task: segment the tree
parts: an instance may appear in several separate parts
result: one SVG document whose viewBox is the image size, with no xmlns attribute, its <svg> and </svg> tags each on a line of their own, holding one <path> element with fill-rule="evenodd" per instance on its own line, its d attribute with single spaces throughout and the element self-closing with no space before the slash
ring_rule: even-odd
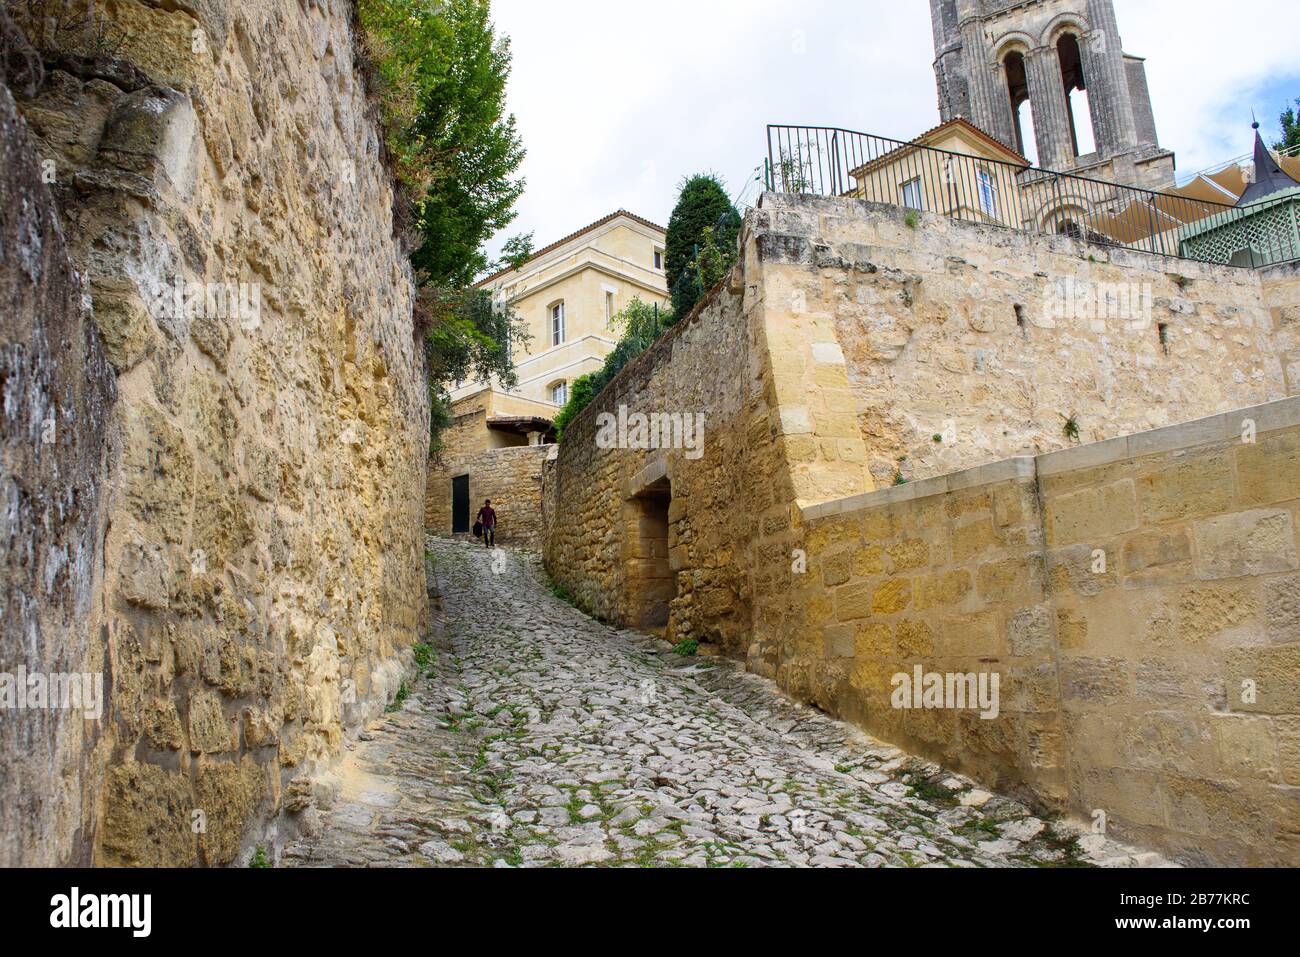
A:
<svg viewBox="0 0 1300 957">
<path fill-rule="evenodd" d="M 509 238 L 503 245 L 501 256 L 491 267 L 493 271 L 500 271 L 510 269 L 517 269 L 534 257 L 534 233 L 530 232 Z"/>
<path fill-rule="evenodd" d="M 441 449 L 441 434 L 452 420 L 449 386 L 473 379 L 485 383 L 494 378 L 506 389 L 513 389 L 518 383 L 512 355 L 532 341 L 524 322 L 508 304 L 493 302 L 490 291 L 480 289 L 446 290 L 439 286 L 430 285 L 420 288 L 417 298 L 417 324 L 425 329 L 424 344 L 432 412 L 430 452 L 435 456 Z"/>
<path fill-rule="evenodd" d="M 525 182 L 516 175 L 525 155 L 513 116 L 506 111 L 506 87 L 511 65 L 510 40 L 497 36 L 490 19 L 490 0 L 358 0 L 358 12 L 367 50 L 375 71 L 386 142 L 416 233 L 412 260 L 417 282 L 417 328 L 423 333 L 433 413 L 431 449 L 438 449 L 440 432 L 450 419 L 449 386 L 473 377 L 485 383 L 495 377 L 508 388 L 514 384 L 513 354 L 526 337 L 523 323 L 511 309 L 491 301 L 490 294 L 471 286 L 491 265 L 484 248 L 487 241 L 512 221 Z M 532 235 L 513 237 L 504 247 L 501 263 L 521 262 L 532 254 Z"/>
<path fill-rule="evenodd" d="M 705 229 L 714 229 L 714 240 L 729 268 L 735 257 L 735 248 L 740 226 L 740 218 L 718 178 L 710 173 L 692 176 L 684 182 L 676 205 L 670 217 L 665 246 L 665 263 L 668 286 L 672 293 L 674 310 L 673 323 L 684 318 L 711 287 L 703 286 L 699 275 L 690 268 L 697 263 Z"/>
<path fill-rule="evenodd" d="M 1274 149 L 1280 150 L 1300 148 L 1300 120 L 1297 116 L 1297 109 L 1289 106 L 1280 114 L 1280 123 L 1282 131 L 1282 139 L 1274 144 Z M 1295 100 L 1295 107 L 1300 107 L 1300 97 Z"/>
</svg>

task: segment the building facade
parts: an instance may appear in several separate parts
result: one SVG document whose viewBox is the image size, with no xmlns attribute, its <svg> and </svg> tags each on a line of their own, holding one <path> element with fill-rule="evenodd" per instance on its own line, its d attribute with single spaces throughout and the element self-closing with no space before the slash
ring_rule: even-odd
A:
<svg viewBox="0 0 1300 957">
<path fill-rule="evenodd" d="M 940 113 L 944 122 L 964 116 L 981 129 L 1036 160 L 1038 166 L 1129 185 L 1158 189 L 1174 182 L 1174 155 L 1159 145 L 1143 59 L 1124 52 L 1112 0 L 931 0 Z"/>
<path fill-rule="evenodd" d="M 531 339 L 523 356 L 515 357 L 519 383 L 511 394 L 549 406 L 555 414 L 565 404 L 571 383 L 580 376 L 598 370 L 619 339 L 611 320 L 636 298 L 663 306 L 669 302 L 664 268 L 665 229 L 626 211 L 620 210 L 545 248 L 521 266 L 486 278 L 478 286 L 492 291 L 495 300 L 508 304 L 525 320 Z M 451 398 L 458 402 L 489 387 L 477 384 L 454 391 Z M 489 388 L 500 391 L 500 385 L 493 382 Z"/>
<path fill-rule="evenodd" d="M 665 229 L 621 209 L 541 250 L 527 262 L 484 279 L 478 286 L 491 291 L 496 302 L 509 304 L 526 322 L 530 339 L 524 355 L 514 357 L 519 384 L 509 391 L 497 382 L 467 384 L 453 391 L 453 424 L 442 436 L 442 447 L 430 460 L 426 502 L 426 528 L 437 536 L 469 536 L 473 517 L 486 499 L 492 500 L 500 521 L 497 541 L 502 545 L 537 548 L 540 543 L 540 481 L 548 445 L 555 441 L 554 421 L 577 377 L 599 370 L 620 337 L 612 319 L 635 299 L 662 306 L 669 304 L 664 268 Z"/>
</svg>

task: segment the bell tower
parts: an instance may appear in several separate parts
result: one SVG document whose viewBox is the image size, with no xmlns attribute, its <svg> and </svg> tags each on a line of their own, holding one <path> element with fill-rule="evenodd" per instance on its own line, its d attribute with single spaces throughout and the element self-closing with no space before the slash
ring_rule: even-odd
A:
<svg viewBox="0 0 1300 957">
<path fill-rule="evenodd" d="M 996 138 L 1036 159 L 1040 166 L 1152 189 L 1171 185 L 1174 178 L 1174 156 L 1159 145 L 1142 58 L 1124 53 L 1111 0 L 931 0 L 940 113 L 944 122 L 962 116 Z"/>
</svg>

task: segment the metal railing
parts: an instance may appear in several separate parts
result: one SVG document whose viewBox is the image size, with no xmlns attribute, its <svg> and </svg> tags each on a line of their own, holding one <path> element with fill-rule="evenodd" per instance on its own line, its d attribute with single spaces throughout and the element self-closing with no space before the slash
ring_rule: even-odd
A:
<svg viewBox="0 0 1300 957">
<path fill-rule="evenodd" d="M 769 125 L 766 180 L 769 191 L 854 198 L 939 214 L 955 219 L 1032 233 L 1069 236 L 1104 245 L 1124 247 L 1163 256 L 1246 266 L 1261 264 L 1261 255 L 1242 256 L 1213 243 L 1184 241 L 1197 225 L 1215 224 L 1231 240 L 1235 223 L 1239 236 L 1259 239 L 1258 224 L 1246 223 L 1259 210 L 1164 192 L 1133 187 L 1017 163 L 945 150 L 842 129 Z M 1282 233 L 1265 237 L 1270 263 L 1300 258 L 1300 238 Z"/>
</svg>

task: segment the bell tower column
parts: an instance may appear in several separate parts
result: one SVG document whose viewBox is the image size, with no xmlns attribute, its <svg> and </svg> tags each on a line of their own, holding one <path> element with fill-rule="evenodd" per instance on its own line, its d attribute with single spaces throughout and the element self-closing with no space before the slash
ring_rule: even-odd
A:
<svg viewBox="0 0 1300 957">
<path fill-rule="evenodd" d="M 1046 46 L 1034 49 L 1025 57 L 1029 91 L 1033 111 L 1039 166 L 1055 169 L 1067 169 L 1075 160 L 1069 115 L 1059 54 L 1055 47 Z"/>
</svg>

